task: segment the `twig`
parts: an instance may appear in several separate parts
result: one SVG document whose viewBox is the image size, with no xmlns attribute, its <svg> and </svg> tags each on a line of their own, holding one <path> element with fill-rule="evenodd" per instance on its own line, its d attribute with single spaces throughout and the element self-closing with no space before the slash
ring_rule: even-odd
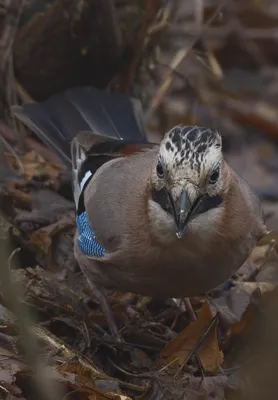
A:
<svg viewBox="0 0 278 400">
<path fill-rule="evenodd" d="M 143 373 L 135 374 L 125 370 L 115 363 L 114 362 L 109 356 L 108 359 L 108 360 L 114 368 L 115 368 L 119 371 L 128 376 L 130 376 L 138 378 L 144 378 L 149 379 L 154 378 L 154 373 Z"/>
<path fill-rule="evenodd" d="M 24 168 L 22 163 L 20 159 L 13 148 L 5 139 L 0 132 L 0 138 L 2 142 L 14 157 L 18 165 L 18 173 L 21 175 L 25 174 L 24 173 Z"/>
<path fill-rule="evenodd" d="M 7 63 L 11 54 L 12 48 L 14 41 L 16 31 L 21 14 L 23 8 L 24 0 L 10 0 L 6 9 L 5 23 L 0 41 L 0 73 L 3 73 L 7 65 Z"/>
<path fill-rule="evenodd" d="M 69 392 L 64 396 L 63 397 L 61 400 L 65 400 L 70 397 L 67 396 L 70 396 L 75 393 L 77 393 L 80 391 L 76 389 L 74 390 L 73 390 Z"/>
<path fill-rule="evenodd" d="M 222 27 L 209 27 L 206 31 L 206 39 L 217 39 L 221 38 L 223 40 L 232 35 L 236 35 L 241 37 L 242 39 L 259 40 L 269 40 L 271 39 L 277 41 L 278 39 L 278 28 L 245 28 L 239 31 L 238 27 L 233 22 L 229 22 L 226 26 Z M 172 38 L 194 36 L 198 34 L 199 28 L 193 25 L 188 24 L 181 28 L 180 27 L 176 28 L 174 26 L 169 34 Z"/>
<path fill-rule="evenodd" d="M 166 3 L 158 12 L 158 17 L 157 15 L 158 22 L 148 28 L 147 33 L 150 37 L 151 36 L 161 31 L 166 28 L 170 25 L 170 22 L 174 17 L 176 13 L 179 8 L 181 0 L 172 0 L 170 1 L 164 3 Z"/>
<path fill-rule="evenodd" d="M 175 375 L 175 379 L 177 376 L 188 362 L 189 362 L 193 355 L 197 352 L 204 341 L 215 326 L 217 322 L 218 317 L 217 314 L 213 318 L 210 324 L 204 333 L 202 337 L 199 341 L 194 347 L 189 354 L 179 369 Z"/>
<path fill-rule="evenodd" d="M 199 33 L 191 42 L 187 47 L 179 50 L 175 55 L 170 64 L 170 70 L 177 70 L 181 63 L 186 57 L 200 38 L 206 31 L 208 27 L 213 21 L 217 16 L 220 11 L 225 5 L 225 1 L 223 1 L 217 8 L 216 10 L 203 27 Z M 153 113 L 158 107 L 162 101 L 170 87 L 172 83 L 173 79 L 173 73 L 169 72 L 166 76 L 162 84 L 156 92 L 152 100 L 149 108 L 146 113 L 145 117 L 148 122 Z"/>
<path fill-rule="evenodd" d="M 145 39 L 150 22 L 154 17 L 157 11 L 158 5 L 159 4 L 158 0 L 146 0 L 145 12 L 140 29 L 139 30 L 137 38 L 134 44 L 134 49 L 136 49 L 132 60 L 128 70 L 127 75 L 124 82 L 122 86 L 122 91 L 127 93 L 134 79 L 137 67 L 142 56 L 142 52 L 144 48 Z"/>
<path fill-rule="evenodd" d="M 20 250 L 21 252 L 21 248 L 16 248 L 16 250 L 15 248 L 9 257 L 8 262 L 9 271 L 11 271 L 11 264 L 12 260 L 16 253 L 17 254 Z"/>
<path fill-rule="evenodd" d="M 160 373 L 167 369 L 172 365 L 178 361 L 178 358 L 176 358 L 170 362 L 159 370 Z"/>
<path fill-rule="evenodd" d="M 8 119 L 10 119 L 10 106 L 16 103 L 16 97 L 14 87 L 14 75 L 13 64 L 12 49 L 18 25 L 23 8 L 24 0 L 10 0 L 7 6 L 4 26 L 0 40 L 0 80 L 2 92 L 1 106 Z M 18 141 L 23 148 L 22 138 L 21 135 L 18 135 Z M 16 122 L 12 115 L 12 123 L 14 128 L 16 128 Z"/>
<path fill-rule="evenodd" d="M 36 101 L 29 95 L 29 94 L 25 88 L 15 79 L 15 89 L 18 96 L 24 105 L 26 103 L 32 103 Z"/>
</svg>

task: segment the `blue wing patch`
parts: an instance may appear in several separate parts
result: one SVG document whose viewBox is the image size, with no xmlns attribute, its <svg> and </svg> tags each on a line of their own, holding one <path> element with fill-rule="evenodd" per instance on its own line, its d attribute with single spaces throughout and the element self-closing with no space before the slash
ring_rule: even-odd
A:
<svg viewBox="0 0 278 400">
<path fill-rule="evenodd" d="M 105 251 L 103 247 L 98 243 L 92 230 L 89 225 L 86 213 L 84 210 L 82 213 L 76 216 L 76 221 L 78 232 L 78 236 L 77 240 L 80 250 L 86 255 L 99 258 L 105 256 Z"/>
</svg>

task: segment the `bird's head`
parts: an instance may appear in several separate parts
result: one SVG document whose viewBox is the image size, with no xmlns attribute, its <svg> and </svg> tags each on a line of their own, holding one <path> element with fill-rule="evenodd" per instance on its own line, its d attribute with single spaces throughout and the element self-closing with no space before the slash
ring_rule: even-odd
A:
<svg viewBox="0 0 278 400">
<path fill-rule="evenodd" d="M 180 239 L 186 230 L 189 222 L 198 215 L 218 206 L 222 201 L 222 196 L 225 185 L 222 172 L 223 172 L 222 142 L 220 134 L 215 130 L 194 126 L 179 126 L 174 128 L 166 134 L 160 146 L 156 161 L 153 167 L 151 176 L 152 198 L 158 204 L 168 213 L 172 216 L 175 222 L 177 235 Z"/>
</svg>

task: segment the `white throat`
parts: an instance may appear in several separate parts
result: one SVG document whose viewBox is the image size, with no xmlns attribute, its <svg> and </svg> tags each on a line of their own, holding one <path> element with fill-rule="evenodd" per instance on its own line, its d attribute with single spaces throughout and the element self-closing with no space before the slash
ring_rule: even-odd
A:
<svg viewBox="0 0 278 400">
<path fill-rule="evenodd" d="M 160 205 L 151 199 L 150 198 L 148 205 L 151 224 L 151 229 L 154 236 L 161 242 L 166 244 L 172 242 L 177 239 L 176 234 L 176 226 L 174 221 L 172 217 L 161 208 Z"/>
<path fill-rule="evenodd" d="M 176 231 L 176 225 L 171 215 L 170 215 L 161 208 L 159 204 L 150 199 L 148 204 L 149 208 L 149 213 L 151 224 L 151 229 L 154 236 L 162 243 L 167 244 L 171 243 L 177 240 Z M 201 241 L 205 241 L 209 240 L 211 236 L 217 228 L 217 222 L 221 215 L 221 207 L 217 207 L 210 210 L 198 216 L 191 221 L 188 228 L 191 232 L 197 235 Z"/>
</svg>

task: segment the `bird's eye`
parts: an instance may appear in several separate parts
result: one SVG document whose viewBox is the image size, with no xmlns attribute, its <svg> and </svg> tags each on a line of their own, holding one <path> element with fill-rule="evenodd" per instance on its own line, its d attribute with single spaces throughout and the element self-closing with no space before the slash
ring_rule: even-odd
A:
<svg viewBox="0 0 278 400">
<path fill-rule="evenodd" d="M 210 177 L 209 182 L 211 184 L 215 184 L 217 181 L 219 177 L 220 171 L 219 166 L 218 168 L 214 170 Z"/>
<path fill-rule="evenodd" d="M 164 175 L 163 167 L 160 161 L 157 162 L 156 170 L 157 176 L 161 179 L 163 179 Z"/>
</svg>

